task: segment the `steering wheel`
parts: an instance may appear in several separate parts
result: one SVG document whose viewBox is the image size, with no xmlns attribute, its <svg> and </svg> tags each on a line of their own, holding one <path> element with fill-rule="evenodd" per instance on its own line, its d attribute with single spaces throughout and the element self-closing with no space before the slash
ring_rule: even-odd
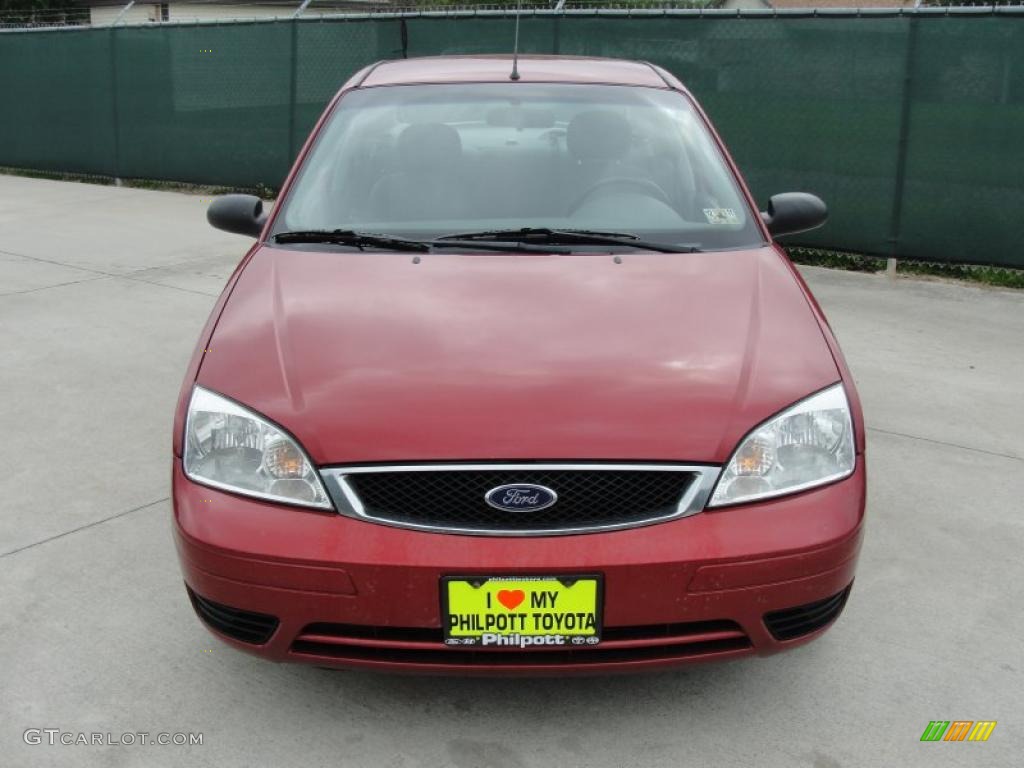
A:
<svg viewBox="0 0 1024 768">
<path fill-rule="evenodd" d="M 595 183 L 580 196 L 570 208 L 569 215 L 573 214 L 586 203 L 588 199 L 605 188 L 615 186 L 630 187 L 646 196 L 654 198 L 672 208 L 670 200 L 664 190 L 651 180 L 625 177 L 610 177 L 602 179 Z"/>
</svg>

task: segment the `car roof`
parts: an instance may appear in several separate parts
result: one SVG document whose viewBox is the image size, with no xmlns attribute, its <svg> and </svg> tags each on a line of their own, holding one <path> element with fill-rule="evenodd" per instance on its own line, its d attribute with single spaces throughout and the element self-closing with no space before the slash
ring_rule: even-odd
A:
<svg viewBox="0 0 1024 768">
<path fill-rule="evenodd" d="M 382 62 L 372 68 L 359 85 L 363 87 L 427 83 L 499 82 L 508 80 L 512 70 L 512 55 L 480 55 L 427 57 Z M 591 57 L 520 55 L 518 63 L 520 82 L 600 83 L 665 88 L 670 87 L 663 76 L 650 64 L 636 61 Z"/>
</svg>

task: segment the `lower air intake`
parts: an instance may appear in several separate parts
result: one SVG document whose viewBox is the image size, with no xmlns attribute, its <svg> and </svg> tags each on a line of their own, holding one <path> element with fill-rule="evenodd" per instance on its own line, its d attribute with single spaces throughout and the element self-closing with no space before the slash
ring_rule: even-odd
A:
<svg viewBox="0 0 1024 768">
<path fill-rule="evenodd" d="M 188 589 L 189 596 L 196 612 L 203 622 L 216 631 L 233 639 L 249 644 L 262 645 L 268 641 L 278 626 L 278 619 L 274 616 L 246 611 L 213 602 Z"/>
<path fill-rule="evenodd" d="M 734 622 L 722 620 L 632 627 L 605 627 L 600 646 L 542 647 L 524 651 L 514 648 L 489 650 L 475 647 L 444 646 L 442 629 L 364 626 L 320 623 L 307 626 L 294 641 L 291 650 L 293 655 L 340 661 L 420 665 L 433 668 L 470 666 L 496 668 L 572 666 L 577 667 L 599 664 L 681 660 L 692 658 L 736 655 L 748 652 L 752 645 L 741 627 Z"/>
<path fill-rule="evenodd" d="M 790 640 L 817 631 L 835 620 L 843 610 L 851 588 L 849 586 L 841 592 L 823 600 L 788 609 L 772 612 L 765 615 L 764 620 L 769 631 L 776 640 Z"/>
</svg>

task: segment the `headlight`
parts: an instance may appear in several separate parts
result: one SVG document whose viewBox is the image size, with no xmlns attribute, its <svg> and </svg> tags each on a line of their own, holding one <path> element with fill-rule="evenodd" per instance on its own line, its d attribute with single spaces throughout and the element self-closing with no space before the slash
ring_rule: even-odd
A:
<svg viewBox="0 0 1024 768">
<path fill-rule="evenodd" d="M 757 500 L 795 492 L 834 481 L 850 475 L 855 468 L 855 450 L 852 423 L 848 402 L 842 385 L 838 384 L 803 400 L 757 427 L 741 442 L 721 475 L 709 506 L 718 506 Z"/>
<path fill-rule="evenodd" d="M 296 441 L 272 423 L 226 398 L 196 386 L 193 391 L 188 411 L 183 461 L 185 474 L 196 482 L 258 498 L 326 509 L 333 507 L 312 464 Z"/>
</svg>

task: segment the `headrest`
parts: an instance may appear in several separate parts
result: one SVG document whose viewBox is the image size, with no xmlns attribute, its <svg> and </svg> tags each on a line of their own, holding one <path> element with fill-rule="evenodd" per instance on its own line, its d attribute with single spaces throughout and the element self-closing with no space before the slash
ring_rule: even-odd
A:
<svg viewBox="0 0 1024 768">
<path fill-rule="evenodd" d="M 629 150 L 631 135 L 629 124 L 625 117 L 618 113 L 604 110 L 594 110 L 577 114 L 569 123 L 567 131 L 567 146 L 570 153 L 577 160 L 589 161 L 600 160 L 610 161 L 622 158 Z"/>
<path fill-rule="evenodd" d="M 457 131 L 450 126 L 440 123 L 409 124 L 398 137 L 398 150 L 403 166 L 400 170 L 408 172 L 431 171 L 449 167 L 460 159 L 462 152 L 461 140 Z"/>
</svg>

